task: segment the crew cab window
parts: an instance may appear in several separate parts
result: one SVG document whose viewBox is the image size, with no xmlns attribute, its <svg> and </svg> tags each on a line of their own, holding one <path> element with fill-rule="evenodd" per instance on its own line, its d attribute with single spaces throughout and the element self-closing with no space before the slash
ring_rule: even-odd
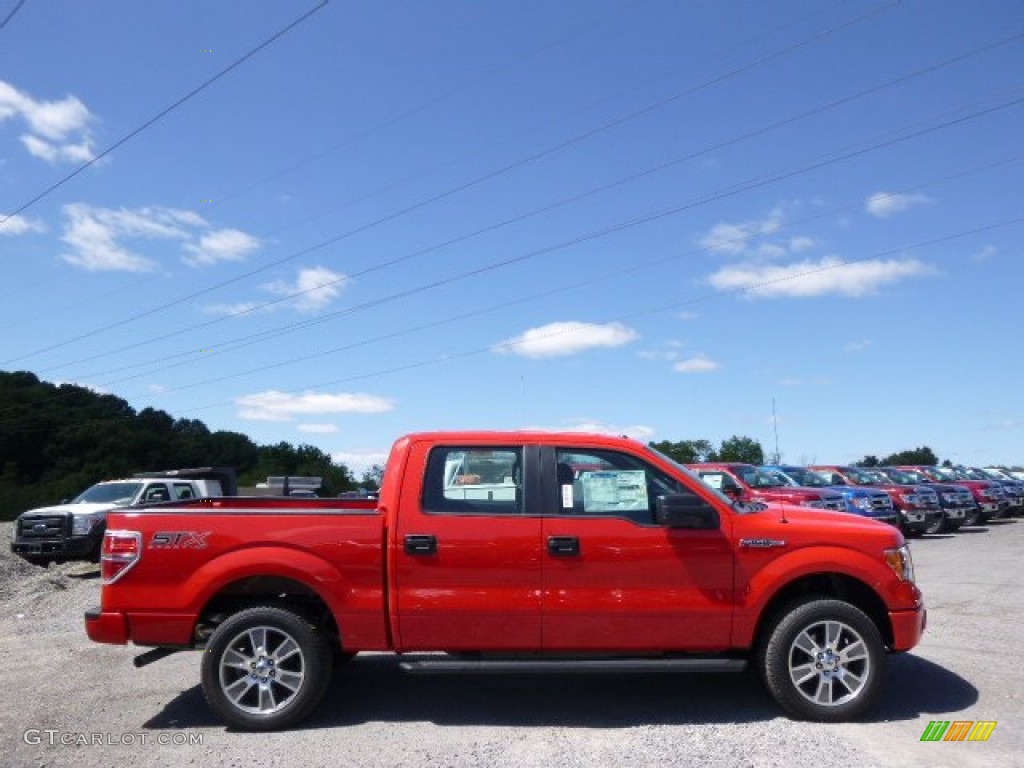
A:
<svg viewBox="0 0 1024 768">
<path fill-rule="evenodd" d="M 194 498 L 195 495 L 191 485 L 182 483 L 174 483 L 174 494 L 176 499 L 181 500 Z"/>
<path fill-rule="evenodd" d="M 432 450 L 428 459 L 423 492 L 423 508 L 426 513 L 473 514 L 519 514 L 523 512 L 523 492 L 522 449 L 505 447 L 437 447 Z"/>
<path fill-rule="evenodd" d="M 566 448 L 557 450 L 556 454 L 559 491 L 559 509 L 562 514 L 600 515 L 625 518 L 647 526 L 655 523 L 655 503 L 658 496 L 669 494 L 693 494 L 683 484 L 633 456 L 612 451 L 575 450 Z"/>
<path fill-rule="evenodd" d="M 171 497 L 167 485 L 162 483 L 149 485 L 146 489 L 142 501 L 145 503 L 150 503 L 170 501 Z"/>
</svg>

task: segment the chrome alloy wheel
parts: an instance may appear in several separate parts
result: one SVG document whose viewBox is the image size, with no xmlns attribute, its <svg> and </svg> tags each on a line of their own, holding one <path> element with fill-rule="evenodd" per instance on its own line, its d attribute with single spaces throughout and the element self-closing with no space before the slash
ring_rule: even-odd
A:
<svg viewBox="0 0 1024 768">
<path fill-rule="evenodd" d="M 848 624 L 832 620 L 822 620 L 809 625 L 796 635 L 788 651 L 788 671 L 793 686 L 803 697 L 817 706 L 832 707 L 844 704 L 856 698 L 865 687 L 872 673 L 871 662 L 864 638 Z"/>
<path fill-rule="evenodd" d="M 244 712 L 257 715 L 273 714 L 288 706 L 302 688 L 306 673 L 306 662 L 300 646 L 291 635 L 277 627 L 255 626 L 240 632 L 231 639 L 221 656 L 219 667 L 219 681 L 222 692 L 234 707 Z"/>
</svg>

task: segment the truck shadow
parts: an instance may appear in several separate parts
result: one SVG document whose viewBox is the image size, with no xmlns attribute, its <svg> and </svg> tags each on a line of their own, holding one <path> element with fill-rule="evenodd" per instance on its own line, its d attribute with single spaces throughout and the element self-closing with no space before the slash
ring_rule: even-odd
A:
<svg viewBox="0 0 1024 768">
<path fill-rule="evenodd" d="M 296 730 L 330 728 L 376 722 L 432 722 L 439 725 L 561 726 L 610 728 L 655 725 L 758 722 L 771 720 L 783 714 L 752 671 L 739 674 L 590 674 L 504 675 L 490 674 L 415 676 L 400 671 L 395 656 L 362 655 L 337 672 L 321 706 Z M 886 693 L 870 721 L 913 720 L 923 715 L 943 715 L 964 710 L 978 700 L 978 691 L 963 678 L 911 653 L 890 657 Z M 209 709 L 198 685 L 181 693 L 141 727 L 161 730 L 219 726 L 219 722 Z"/>
</svg>

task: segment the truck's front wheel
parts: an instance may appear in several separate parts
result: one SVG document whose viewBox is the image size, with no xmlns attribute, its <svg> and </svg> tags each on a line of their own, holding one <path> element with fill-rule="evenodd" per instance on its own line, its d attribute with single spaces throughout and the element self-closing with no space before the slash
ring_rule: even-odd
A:
<svg viewBox="0 0 1024 768">
<path fill-rule="evenodd" d="M 761 651 L 762 675 L 771 694 L 786 711 L 799 718 L 827 722 L 838 722 L 860 717 L 873 706 L 881 692 L 884 680 L 884 645 L 877 627 L 865 614 L 853 605 L 839 600 L 819 599 L 799 604 L 781 616 L 770 629 Z"/>
<path fill-rule="evenodd" d="M 330 678 L 332 661 L 331 650 L 324 635 L 309 625 L 302 617 L 288 610 L 270 606 L 250 608 L 233 615 L 218 626 L 208 641 L 202 663 L 201 676 L 204 693 L 211 708 L 227 722 L 247 730 L 275 730 L 290 726 L 307 716 L 322 698 Z"/>
</svg>

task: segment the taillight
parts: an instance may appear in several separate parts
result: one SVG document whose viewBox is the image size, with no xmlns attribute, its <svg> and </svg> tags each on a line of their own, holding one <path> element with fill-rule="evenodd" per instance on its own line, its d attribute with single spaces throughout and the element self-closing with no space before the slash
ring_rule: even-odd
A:
<svg viewBox="0 0 1024 768">
<path fill-rule="evenodd" d="M 102 547 L 101 560 L 101 580 L 104 585 L 113 583 L 122 577 L 140 559 L 142 537 L 140 532 L 123 530 L 108 530 L 105 534 Z"/>
</svg>

